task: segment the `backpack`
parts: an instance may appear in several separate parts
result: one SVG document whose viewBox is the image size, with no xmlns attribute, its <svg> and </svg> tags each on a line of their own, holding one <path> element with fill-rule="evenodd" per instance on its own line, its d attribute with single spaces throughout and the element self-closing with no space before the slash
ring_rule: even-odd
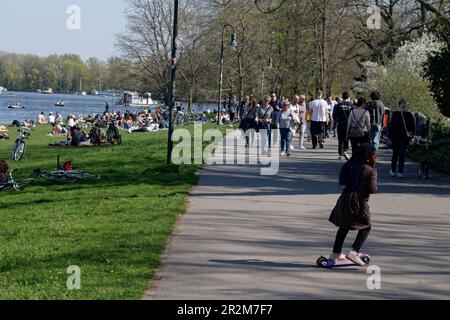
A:
<svg viewBox="0 0 450 320">
<path fill-rule="evenodd" d="M 352 124 L 350 130 L 350 138 L 361 138 L 365 136 L 365 132 L 363 126 L 361 123 L 362 119 L 366 116 L 366 112 L 363 114 L 359 120 L 355 122 L 357 119 L 353 110 L 352 115 L 353 119 Z"/>
<path fill-rule="evenodd" d="M 381 114 L 381 109 L 377 101 L 372 101 L 368 103 L 367 110 L 369 113 L 371 121 L 371 124 L 377 125 L 381 125 L 383 120 L 383 114 Z"/>
</svg>

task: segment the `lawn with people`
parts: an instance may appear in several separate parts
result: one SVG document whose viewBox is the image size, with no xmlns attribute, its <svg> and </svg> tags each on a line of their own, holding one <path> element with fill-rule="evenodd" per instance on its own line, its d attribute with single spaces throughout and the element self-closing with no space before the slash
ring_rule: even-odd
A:
<svg viewBox="0 0 450 320">
<path fill-rule="evenodd" d="M 100 180 L 81 181 L 76 184 L 61 184 L 35 177 L 35 183 L 22 192 L 0 191 L 0 299 L 139 299 L 148 287 L 149 282 L 159 265 L 160 257 L 173 230 L 178 215 L 184 212 L 189 190 L 196 182 L 196 172 L 200 166 L 166 166 L 167 131 L 129 135 L 125 133 L 122 145 L 104 146 L 92 148 L 62 148 L 48 147 L 51 143 L 59 142 L 58 137 L 48 137 L 51 126 L 38 126 L 27 141 L 27 150 L 21 162 L 10 162 L 12 146 L 17 133 L 10 128 L 11 140 L 0 141 L 0 159 L 7 160 L 11 169 L 20 169 L 13 175 L 16 180 L 31 178 L 34 169 L 38 168 L 44 171 L 55 171 L 58 155 L 62 162 L 71 160 L 75 169 L 93 171 L 101 176 Z M 67 286 L 69 266 L 79 266 L 81 271 L 81 290 L 69 290 Z"/>
</svg>

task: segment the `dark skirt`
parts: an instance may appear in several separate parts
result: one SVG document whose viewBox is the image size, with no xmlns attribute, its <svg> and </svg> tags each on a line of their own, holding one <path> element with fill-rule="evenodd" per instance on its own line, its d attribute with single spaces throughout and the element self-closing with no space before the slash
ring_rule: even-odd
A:
<svg viewBox="0 0 450 320">
<path fill-rule="evenodd" d="M 361 199 L 358 192 L 344 192 L 339 199 L 330 217 L 329 221 L 338 227 L 349 230 L 360 230 L 365 229 L 371 226 L 371 219 L 370 208 L 368 203 L 368 199 Z"/>
</svg>

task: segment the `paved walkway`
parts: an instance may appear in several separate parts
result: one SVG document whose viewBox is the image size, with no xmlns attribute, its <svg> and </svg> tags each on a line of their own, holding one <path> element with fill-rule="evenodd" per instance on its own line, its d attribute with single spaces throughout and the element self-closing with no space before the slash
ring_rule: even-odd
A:
<svg viewBox="0 0 450 320">
<path fill-rule="evenodd" d="M 337 159 L 335 141 L 330 141 L 324 150 L 296 152 L 293 157 L 283 161 L 278 176 L 262 177 L 257 167 L 219 166 L 208 167 L 200 173 L 199 185 L 193 189 L 188 212 L 180 218 L 176 231 L 166 251 L 161 268 L 144 299 L 191 299 L 198 300 L 223 299 L 450 299 L 450 177 L 435 174 L 429 182 L 417 179 L 418 165 L 409 164 L 406 181 L 388 178 L 387 151 L 383 153 L 383 162 L 379 165 L 380 193 L 372 197 L 373 232 L 365 248 L 372 256 L 374 264 L 380 267 L 382 272 L 382 289 L 374 291 L 367 290 L 368 270 L 352 268 L 336 270 L 316 269 L 315 262 L 320 255 L 328 255 L 332 246 L 336 230 L 327 220 L 340 192 L 337 183 L 337 175 L 342 165 Z M 354 239 L 354 233 L 346 246 Z"/>
</svg>

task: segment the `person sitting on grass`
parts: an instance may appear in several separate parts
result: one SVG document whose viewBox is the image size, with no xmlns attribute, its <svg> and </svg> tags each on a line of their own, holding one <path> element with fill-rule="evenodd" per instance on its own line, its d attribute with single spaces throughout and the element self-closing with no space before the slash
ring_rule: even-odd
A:
<svg viewBox="0 0 450 320">
<path fill-rule="evenodd" d="M 0 184 L 4 184 L 8 182 L 9 178 L 9 167 L 8 163 L 4 160 L 0 160 Z"/>
<path fill-rule="evenodd" d="M 42 113 L 38 116 L 38 123 L 41 125 L 47 124 L 48 123 L 45 116 L 44 112 L 40 112 Z"/>
<path fill-rule="evenodd" d="M 52 124 L 53 130 L 48 136 L 59 136 L 66 135 L 68 134 L 68 130 L 60 125 L 61 124 Z"/>
<path fill-rule="evenodd" d="M 0 140 L 7 140 L 9 139 L 8 130 L 5 126 L 0 126 Z"/>
</svg>

